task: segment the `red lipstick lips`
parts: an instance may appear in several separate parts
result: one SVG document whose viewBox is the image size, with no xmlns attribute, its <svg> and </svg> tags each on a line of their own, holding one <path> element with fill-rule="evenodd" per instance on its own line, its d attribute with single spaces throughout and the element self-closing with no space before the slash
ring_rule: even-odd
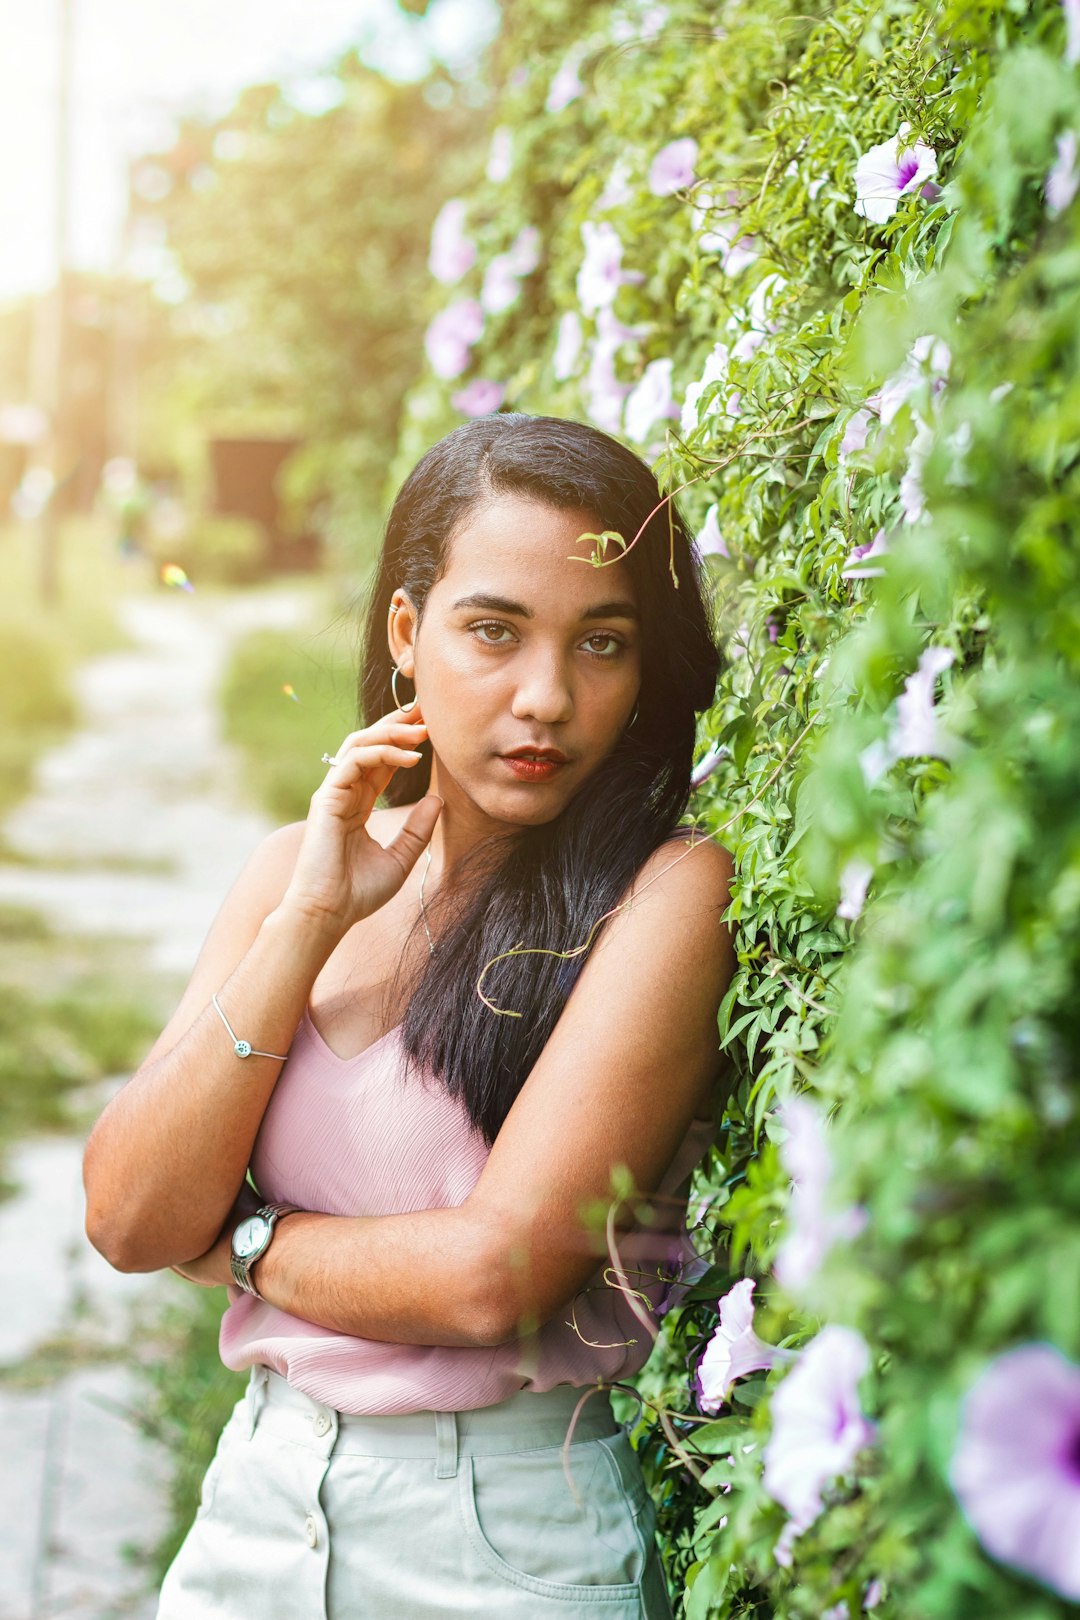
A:
<svg viewBox="0 0 1080 1620">
<path fill-rule="evenodd" d="M 537 782 L 550 780 L 567 761 L 569 757 L 556 748 L 522 746 L 500 756 L 506 763 L 508 768 L 519 780 Z"/>
</svg>

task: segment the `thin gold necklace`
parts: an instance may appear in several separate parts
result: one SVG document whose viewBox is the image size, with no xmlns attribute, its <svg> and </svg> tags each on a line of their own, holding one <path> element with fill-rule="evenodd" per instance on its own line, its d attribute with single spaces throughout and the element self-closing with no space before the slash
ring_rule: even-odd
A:
<svg viewBox="0 0 1080 1620">
<path fill-rule="evenodd" d="M 429 946 L 429 953 L 434 955 L 435 947 L 427 920 L 424 902 L 424 888 L 432 857 L 430 844 L 425 848 L 426 864 L 421 880 L 419 894 L 420 912 Z"/>
</svg>

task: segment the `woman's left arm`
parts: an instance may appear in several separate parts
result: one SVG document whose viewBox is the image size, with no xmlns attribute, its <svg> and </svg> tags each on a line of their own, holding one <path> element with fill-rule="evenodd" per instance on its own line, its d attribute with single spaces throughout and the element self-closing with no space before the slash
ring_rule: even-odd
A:
<svg viewBox="0 0 1080 1620">
<path fill-rule="evenodd" d="M 586 1207 L 611 1203 L 612 1171 L 624 1165 L 641 1195 L 654 1192 L 705 1097 L 718 1066 L 717 1012 L 736 965 L 730 932 L 720 920 L 729 900 L 732 865 L 728 852 L 707 838 L 661 846 L 637 875 L 629 903 L 608 920 L 539 1059 L 513 1104 L 472 1193 L 461 1206 L 374 1218 L 298 1213 L 281 1219 L 269 1249 L 254 1267 L 254 1281 L 265 1300 L 293 1315 L 340 1332 L 376 1340 L 431 1345 L 496 1345 L 549 1318 L 594 1272 L 603 1249 L 581 1219 Z M 183 1272 L 203 1283 L 227 1283 L 229 1277 L 229 1221 L 215 1247 Z"/>
</svg>

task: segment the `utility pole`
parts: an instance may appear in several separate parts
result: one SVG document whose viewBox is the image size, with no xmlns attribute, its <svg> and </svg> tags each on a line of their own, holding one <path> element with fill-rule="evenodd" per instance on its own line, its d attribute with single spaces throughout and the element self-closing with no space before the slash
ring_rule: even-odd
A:
<svg viewBox="0 0 1080 1620">
<path fill-rule="evenodd" d="M 68 275 L 70 252 L 70 156 L 74 15 L 74 0 L 57 0 L 59 30 L 54 208 L 56 286 L 39 298 L 35 314 L 33 369 L 34 396 L 47 415 L 49 425 L 47 465 L 53 476 L 53 489 L 41 512 L 39 524 L 39 588 L 42 601 L 53 605 L 59 597 L 59 490 L 77 448 L 70 442 L 66 406 L 66 382 L 68 335 Z"/>
</svg>

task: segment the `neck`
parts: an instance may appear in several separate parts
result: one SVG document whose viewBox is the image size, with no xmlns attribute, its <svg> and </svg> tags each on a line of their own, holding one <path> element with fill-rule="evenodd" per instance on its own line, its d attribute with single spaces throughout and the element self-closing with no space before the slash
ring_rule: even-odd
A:
<svg viewBox="0 0 1080 1620">
<path fill-rule="evenodd" d="M 458 785 L 442 771 L 436 755 L 433 759 L 429 791 L 440 796 L 445 802 L 431 841 L 432 859 L 431 880 L 452 879 L 455 868 L 478 843 L 495 833 L 510 834 L 514 830 L 508 823 L 489 817 L 464 795 Z"/>
</svg>

